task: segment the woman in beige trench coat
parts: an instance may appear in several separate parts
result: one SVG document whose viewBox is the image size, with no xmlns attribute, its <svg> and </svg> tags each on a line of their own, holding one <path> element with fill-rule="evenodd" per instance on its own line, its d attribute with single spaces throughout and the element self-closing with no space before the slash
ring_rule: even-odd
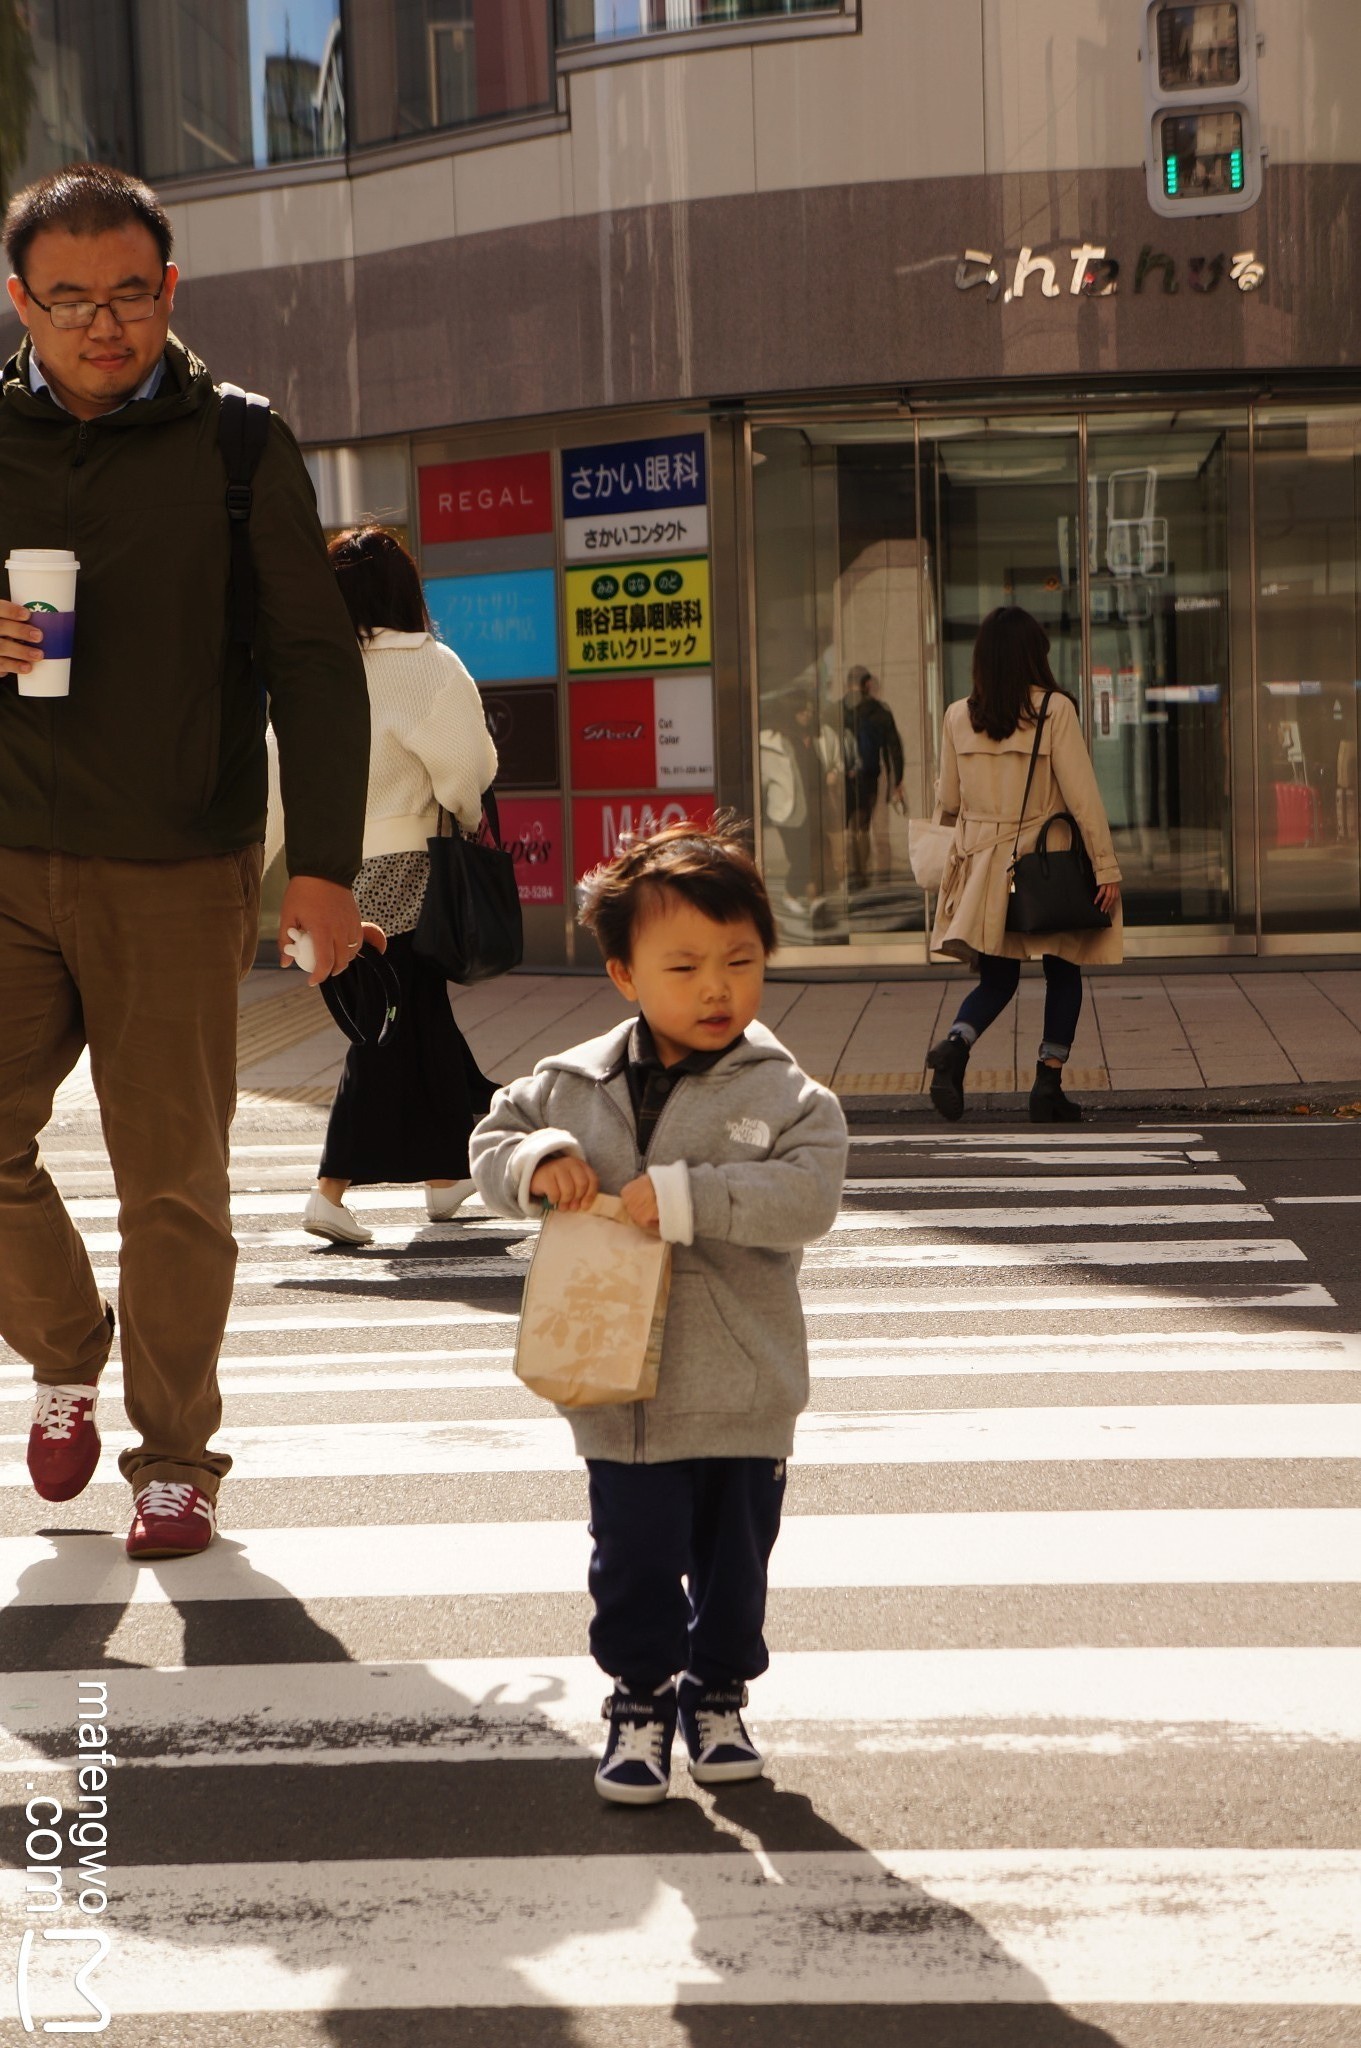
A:
<svg viewBox="0 0 1361 2048">
<path fill-rule="evenodd" d="M 963 1114 L 963 1078 L 972 1046 L 1015 996 L 1023 959 L 1042 956 L 1046 983 L 1044 1030 L 1029 1106 L 1031 1122 L 1081 1121 L 1083 1111 L 1062 1090 L 1062 1068 L 1071 1050 L 1082 1003 L 1081 966 L 1115 964 L 1123 957 L 1120 874 L 1101 797 L 1073 702 L 1054 682 L 1048 659 L 1049 637 L 1030 613 L 1014 606 L 995 609 L 983 622 L 974 647 L 972 695 L 948 709 L 945 718 L 935 821 L 955 827 L 943 874 L 932 938 L 932 949 L 969 962 L 980 972 L 979 984 L 965 999 L 947 1036 L 927 1054 L 933 1106 L 950 1121 Z M 1097 904 L 1112 919 L 1109 927 L 1031 936 L 1006 929 L 1011 867 L 1040 706 L 1045 691 L 1052 691 L 1019 843 L 1021 854 L 1033 850 L 1044 820 L 1064 810 L 1076 818 L 1094 868 Z"/>
</svg>

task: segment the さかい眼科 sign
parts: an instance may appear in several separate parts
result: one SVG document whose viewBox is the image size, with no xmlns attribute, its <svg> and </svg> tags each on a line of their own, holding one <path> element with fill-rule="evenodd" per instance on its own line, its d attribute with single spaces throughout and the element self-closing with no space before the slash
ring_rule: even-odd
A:
<svg viewBox="0 0 1361 2048">
<path fill-rule="evenodd" d="M 677 555 L 704 550 L 708 547 L 707 466 L 703 432 L 566 450 L 562 457 L 564 544 L 567 561 L 647 555 Z"/>
<path fill-rule="evenodd" d="M 568 569 L 566 576 L 567 668 L 572 674 L 652 672 L 669 669 L 709 669 L 712 664 L 710 572 L 706 555 Z"/>
</svg>

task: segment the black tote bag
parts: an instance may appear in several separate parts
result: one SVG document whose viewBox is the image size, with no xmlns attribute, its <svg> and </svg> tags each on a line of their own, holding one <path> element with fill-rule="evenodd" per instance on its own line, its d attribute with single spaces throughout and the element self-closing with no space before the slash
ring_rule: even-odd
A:
<svg viewBox="0 0 1361 2048">
<path fill-rule="evenodd" d="M 413 942 L 415 951 L 440 967 L 448 980 L 467 985 L 507 972 L 521 963 L 523 956 L 522 915 L 512 857 L 502 846 L 498 809 L 492 789 L 483 796 L 483 815 L 476 835 L 464 835 L 451 817 L 449 831 L 428 839 L 430 873 Z"/>
<path fill-rule="evenodd" d="M 1094 870 L 1075 817 L 1066 811 L 1055 813 L 1043 823 L 1033 852 L 1020 856 L 1019 841 L 1039 754 L 1041 733 L 1051 693 L 1046 692 L 1038 715 L 1013 855 L 1006 921 L 1006 929 L 1030 936 L 1110 927 L 1111 917 L 1097 906 Z M 1050 850 L 1048 843 L 1050 829 L 1056 822 L 1067 825 L 1072 843 L 1066 848 Z"/>
</svg>

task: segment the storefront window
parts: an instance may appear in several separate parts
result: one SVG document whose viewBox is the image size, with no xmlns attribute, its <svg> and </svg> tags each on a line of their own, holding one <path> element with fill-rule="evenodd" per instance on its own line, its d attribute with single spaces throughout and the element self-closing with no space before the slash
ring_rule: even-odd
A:
<svg viewBox="0 0 1361 2048">
<path fill-rule="evenodd" d="M 345 149 L 345 108 L 339 0 L 132 0 L 141 135 L 140 164 L 148 177 L 176 177 L 340 155 Z"/>
<path fill-rule="evenodd" d="M 368 146 L 546 109 L 552 105 L 551 0 L 351 0 L 346 13 L 350 55 L 350 120 L 353 145 Z"/>
<path fill-rule="evenodd" d="M 1355 930 L 1361 918 L 1361 849 L 1358 842 L 1358 694 L 1361 690 L 1361 578 L 1361 412 L 1271 409 L 1259 415 L 1256 441 L 1258 709 L 1262 925 L 1268 933 Z"/>
<path fill-rule="evenodd" d="M 835 15 L 845 12 L 844 0 L 558 0 L 558 34 L 561 45 L 605 42 L 651 35 L 696 30 L 739 22 L 751 22 L 816 14 Z"/>
</svg>

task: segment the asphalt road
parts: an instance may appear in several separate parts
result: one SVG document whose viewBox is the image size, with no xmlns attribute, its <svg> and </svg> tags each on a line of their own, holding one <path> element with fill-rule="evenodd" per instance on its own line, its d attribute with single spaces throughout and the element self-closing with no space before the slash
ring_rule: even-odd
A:
<svg viewBox="0 0 1361 2048">
<path fill-rule="evenodd" d="M 769 1779 L 715 1796 L 694 1789 L 678 1757 L 667 1807 L 639 1814 L 603 1808 L 590 1784 L 604 1681 L 585 1656 L 584 1486 L 559 1424 L 508 1376 L 524 1234 L 481 1218 L 430 1228 L 408 1191 L 370 1190 L 358 1203 L 380 1240 L 364 1253 L 323 1251 L 297 1231 L 320 1119 L 253 1111 L 235 1132 L 240 1271 L 222 1371 L 235 1471 L 223 1490 L 223 1536 L 208 1558 L 133 1572 L 123 1559 L 117 1379 L 107 1381 L 104 1465 L 80 1501 L 50 1509 L 24 1485 L 25 1370 L 1 1351 L 0 1713 L 0 1971 L 15 1967 L 25 1925 L 26 1801 L 55 1796 L 71 1815 L 80 1680 L 107 1686 L 109 1951 L 90 1975 L 113 2012 L 107 2038 L 136 2048 L 469 2043 L 469 2048 L 806 2048 L 908 2042 L 916 2048 L 1224 2048 L 1361 2044 L 1361 1287 L 1361 1130 L 1334 1118 L 1234 1124 L 1109 1117 L 1067 1133 L 992 1122 L 859 1129 L 839 1228 L 805 1262 L 814 1394 L 793 1464 L 770 1604 L 771 1672 L 752 1689 Z M 87 1121 L 50 1132 L 48 1158 L 111 1285 L 116 1225 L 107 1163 Z M 73 2013 L 69 1949 L 36 1943 L 28 1965 L 37 2017 Z"/>
</svg>

